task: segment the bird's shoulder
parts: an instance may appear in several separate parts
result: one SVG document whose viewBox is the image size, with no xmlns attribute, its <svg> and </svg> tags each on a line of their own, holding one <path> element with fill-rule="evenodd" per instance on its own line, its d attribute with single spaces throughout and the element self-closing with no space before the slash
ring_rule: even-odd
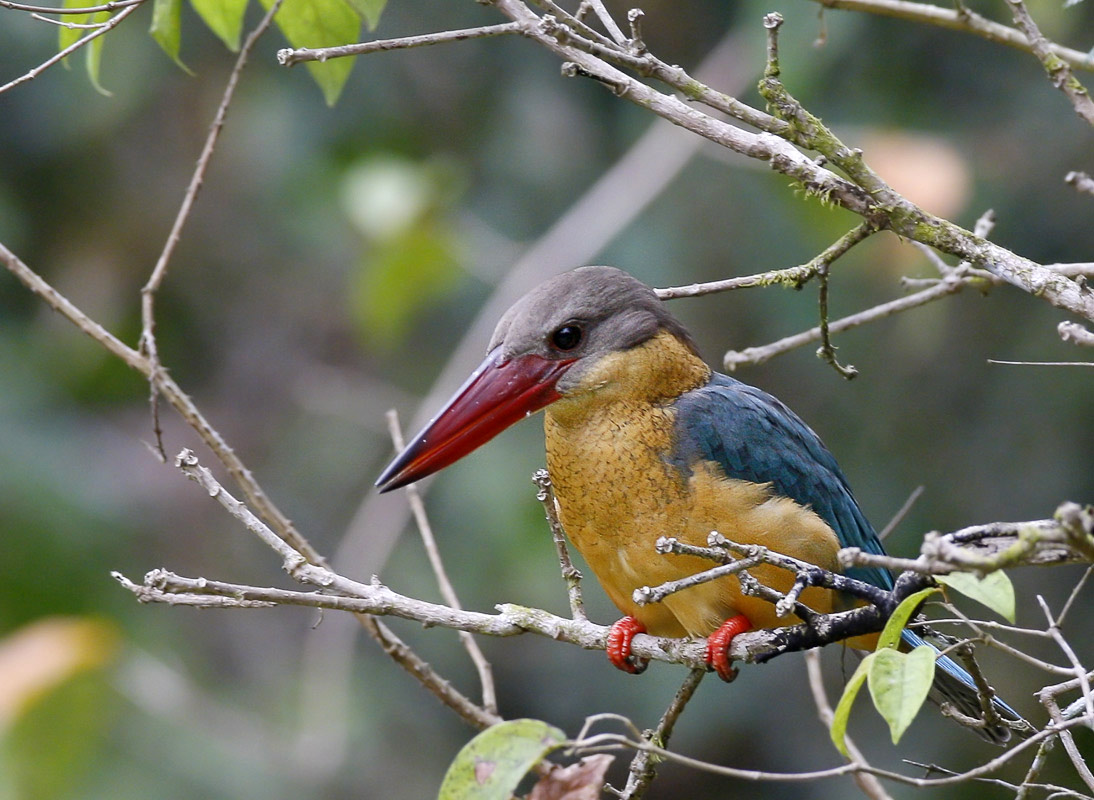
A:
<svg viewBox="0 0 1094 800">
<path fill-rule="evenodd" d="M 814 431 L 780 400 L 753 386 L 719 373 L 714 373 L 706 384 L 683 394 L 673 402 L 675 432 L 673 462 L 687 474 L 700 461 L 717 463 L 727 478 L 770 485 L 772 492 L 811 508 L 834 530 L 843 546 L 858 546 L 873 552 L 882 552 L 880 541 L 855 500 L 847 480 L 833 456 Z"/>
</svg>

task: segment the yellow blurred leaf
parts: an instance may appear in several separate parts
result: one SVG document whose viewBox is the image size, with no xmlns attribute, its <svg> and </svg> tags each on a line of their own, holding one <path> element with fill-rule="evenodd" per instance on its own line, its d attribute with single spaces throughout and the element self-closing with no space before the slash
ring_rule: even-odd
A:
<svg viewBox="0 0 1094 800">
<path fill-rule="evenodd" d="M 118 634 L 115 627 L 105 620 L 73 617 L 50 617 L 33 622 L 0 639 L 0 729 L 6 728 L 38 699 L 79 672 L 101 666 L 113 656 L 118 647 Z"/>
</svg>

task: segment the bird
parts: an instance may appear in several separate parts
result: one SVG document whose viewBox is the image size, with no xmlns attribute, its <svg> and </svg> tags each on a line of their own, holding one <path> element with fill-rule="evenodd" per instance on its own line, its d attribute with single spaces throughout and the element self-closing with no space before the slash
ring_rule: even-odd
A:
<svg viewBox="0 0 1094 800">
<path fill-rule="evenodd" d="M 707 637 L 707 664 L 726 681 L 735 676 L 727 654 L 732 638 L 743 631 L 791 624 L 767 601 L 744 593 L 733 574 L 674 593 L 655 603 L 639 605 L 632 596 L 637 588 L 678 580 L 710 568 L 710 563 L 696 556 L 658 554 L 653 543 L 662 536 L 703 547 L 714 530 L 737 543 L 758 545 L 838 573 L 837 552 L 845 546 L 883 555 L 882 543 L 858 504 L 836 460 L 811 428 L 782 402 L 758 388 L 712 370 L 700 356 L 692 337 L 647 284 L 614 267 L 588 266 L 561 273 L 536 286 L 500 317 L 483 361 L 432 420 L 382 472 L 375 484 L 386 492 L 421 479 L 457 461 L 521 419 L 543 409 L 547 466 L 563 528 L 623 617 L 609 628 L 607 654 L 614 666 L 633 674 L 645 668 L 631 653 L 631 639 L 640 632 L 669 637 Z M 948 701 L 968 716 L 981 718 L 980 696 L 968 671 L 939 653 L 931 696 L 937 703 Z M 853 602 L 832 589 L 808 587 L 799 600 L 821 614 L 848 608 Z M 784 594 L 792 587 L 794 574 L 763 563 L 749 570 L 758 580 Z M 888 570 L 860 566 L 844 573 L 889 591 L 894 584 Z M 1000 722 L 975 728 L 982 738 L 1001 744 L 1010 738 L 1011 726 Z M 992 697 L 996 713 L 1006 720 L 1022 720 L 1002 699 Z M 918 634 L 905 628 L 901 639 L 908 648 L 925 643 Z"/>
</svg>

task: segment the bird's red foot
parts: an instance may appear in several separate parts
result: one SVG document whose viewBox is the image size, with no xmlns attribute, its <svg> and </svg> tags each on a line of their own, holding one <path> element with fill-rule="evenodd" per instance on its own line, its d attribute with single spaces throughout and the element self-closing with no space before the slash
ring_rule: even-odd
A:
<svg viewBox="0 0 1094 800">
<path fill-rule="evenodd" d="M 734 680 L 737 674 L 737 670 L 731 666 L 728 651 L 733 638 L 740 633 L 750 630 L 752 626 L 749 620 L 743 615 L 736 615 L 725 622 L 707 639 L 707 654 L 706 659 L 708 666 L 716 672 L 721 679 L 727 682 Z"/>
<path fill-rule="evenodd" d="M 610 661 L 616 668 L 632 674 L 639 674 L 645 670 L 648 665 L 648 659 L 640 658 L 631 653 L 631 645 L 633 637 L 637 634 L 646 632 L 646 627 L 633 616 L 627 616 L 615 622 L 610 628 L 607 638 L 607 654 Z"/>
</svg>

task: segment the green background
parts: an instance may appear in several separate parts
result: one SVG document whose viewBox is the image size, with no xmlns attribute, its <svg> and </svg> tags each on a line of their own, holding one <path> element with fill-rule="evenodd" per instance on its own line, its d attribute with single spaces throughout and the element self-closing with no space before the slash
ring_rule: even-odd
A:
<svg viewBox="0 0 1094 800">
<path fill-rule="evenodd" d="M 348 575 L 437 601 L 420 543 L 405 527 L 403 497 L 369 497 L 371 484 L 391 453 L 383 412 L 397 406 L 406 426 L 436 409 L 417 407 L 482 308 L 517 261 L 642 137 L 653 118 L 592 82 L 561 77 L 557 58 L 524 39 L 494 39 L 369 56 L 356 64 L 338 104 L 330 109 L 305 69 L 280 69 L 273 55 L 286 42 L 272 30 L 256 49 L 157 305 L 163 361 L 301 530 Z M 140 605 L 108 576 L 115 569 L 135 580 L 154 567 L 229 581 L 290 587 L 275 558 L 179 473 L 153 459 L 146 385 L 4 273 L 0 275 L 0 647 L 25 626 L 58 616 L 88 620 L 98 635 L 89 667 L 4 722 L 0 798 L 420 798 L 434 795 L 448 763 L 472 733 L 339 616 L 300 609 L 209 611 Z M 894 554 L 913 555 L 922 533 L 989 521 L 1046 518 L 1062 500 L 1094 501 L 1094 379 L 1089 369 L 999 366 L 986 359 L 1092 360 L 1055 334 L 1063 313 L 1004 286 L 982 298 L 975 290 L 835 338 L 840 358 L 862 372 L 849 384 L 813 356 L 814 345 L 738 374 L 784 399 L 820 433 L 842 464 L 867 514 L 880 528 L 919 484 L 925 493 L 886 544 Z M 763 55 L 762 13 L 783 12 L 783 75 L 792 92 L 881 170 L 902 170 L 938 211 L 968 228 L 987 207 L 999 214 L 994 240 L 1041 263 L 1094 259 L 1094 201 L 1062 183 L 1068 170 L 1094 170 L 1092 135 L 1028 53 L 912 23 L 830 11 L 801 0 L 726 2 L 646 3 L 645 39 L 659 57 L 692 70 L 724 36 L 734 36 L 732 67 L 710 79 L 753 103 Z M 0 96 L 0 239 L 93 317 L 134 346 L 139 329 L 139 292 L 163 245 L 235 57 L 184 7 L 180 71 L 147 34 L 152 9 L 145 7 L 107 38 L 100 79 L 111 98 L 91 88 L 80 57 Z M 586 260 L 617 265 L 660 287 L 802 264 L 855 223 L 853 216 L 802 197 L 784 177 L 705 143 L 648 206 L 634 209 L 639 189 L 663 164 L 656 153 L 629 169 L 612 204 L 591 206 L 568 230 L 568 247 L 594 238 L 616 212 L 636 213 Z M 543 463 L 542 432 L 533 419 L 441 474 L 427 494 L 434 528 L 463 604 L 479 611 L 507 601 L 565 612 L 565 593 L 529 475 Z M 793 772 L 839 763 L 810 702 L 800 656 L 745 669 L 732 687 L 706 680 L 672 743 L 684 753 L 737 767 Z M 637 679 L 613 671 L 602 655 L 528 636 L 480 642 L 495 666 L 503 715 L 541 718 L 575 736 L 586 714 L 613 710 L 651 727 L 685 674 L 660 664 Z M 726 350 L 759 345 L 816 324 L 816 290 L 753 290 L 671 303 L 715 366 Z M 862 703 L 849 728 L 876 765 L 907 770 L 903 758 L 965 770 L 996 752 L 932 713 L 922 715 L 895 749 L 881 720 Z M 901 275 L 931 277 L 931 267 L 913 247 L 883 234 L 858 247 L 835 267 L 830 296 L 834 318 L 898 296 Z M 666 765 L 650 797 L 842 798 L 854 791 L 849 781 L 748 785 Z M 388 37 L 503 21 L 475 2 L 393 0 L 374 35 Z M 19 76 L 54 52 L 55 27 L 0 9 L 0 83 Z M 467 693 L 476 694 L 474 674 L 453 632 L 394 622 L 395 629 Z M 1019 624 L 1043 626 L 1036 592 L 1058 609 L 1081 570 L 1017 570 Z M 986 653 L 989 678 L 1016 709 L 1043 723 L 1033 691 L 1056 678 Z M 1094 35 L 1094 5 L 1031 4 L 1047 34 L 1085 51 Z M 213 464 L 193 433 L 168 409 L 161 414 L 169 455 L 188 445 Z M 1089 589 L 1064 630 L 1090 664 Z M 607 624 L 616 615 L 591 579 L 584 585 L 593 620 Z M 832 691 L 857 662 L 833 648 L 825 656 Z M 1057 749 L 1045 778 L 1076 786 Z M 475 363 L 462 359 L 437 390 L 442 398 Z M 1049 646 L 1018 640 L 1032 652 L 1064 662 Z M 934 795 L 983 797 L 980 786 Z M 1078 731 L 1079 748 L 1094 752 L 1090 731 Z M 998 17 L 1004 3 L 972 4 Z M 489 334 L 471 332 L 477 355 Z"/>
</svg>

